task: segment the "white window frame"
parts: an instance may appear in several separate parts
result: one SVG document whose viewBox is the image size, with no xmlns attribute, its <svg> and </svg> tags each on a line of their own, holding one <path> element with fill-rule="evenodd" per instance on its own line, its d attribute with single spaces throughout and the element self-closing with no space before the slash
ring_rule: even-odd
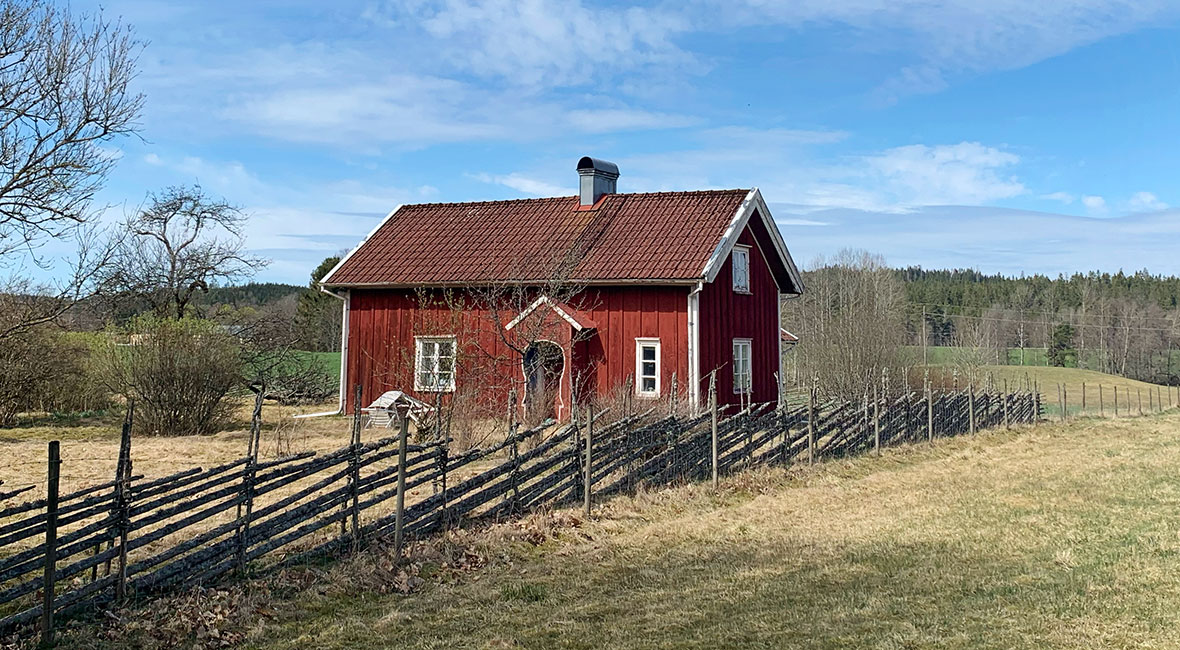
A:
<svg viewBox="0 0 1180 650">
<path fill-rule="evenodd" d="M 456 356 L 457 352 L 456 336 L 452 335 L 433 335 L 431 336 L 415 336 L 414 386 L 416 391 L 423 392 L 453 392 L 455 388 L 455 378 L 457 370 Z M 445 385 L 439 386 L 439 376 L 442 372 L 439 366 L 439 360 L 444 356 L 439 354 L 436 347 L 433 357 L 424 357 L 424 344 L 436 344 L 446 342 L 451 344 L 451 368 L 449 381 Z M 431 367 L 427 370 L 434 381 L 428 384 L 421 381 L 422 364 L 428 360 Z"/>
<path fill-rule="evenodd" d="M 731 254 L 731 270 L 733 291 L 739 293 L 748 294 L 752 293 L 751 286 L 751 247 L 746 245 L 735 245 Z M 744 267 L 745 271 L 744 284 L 739 284 L 739 278 L 737 272 L 738 267 L 737 260 L 739 255 L 744 258 L 745 262 Z"/>
<path fill-rule="evenodd" d="M 733 394 L 739 394 L 752 393 L 752 339 L 746 338 L 734 338 L 732 342 L 733 370 Z M 744 347 L 746 354 L 744 367 L 741 366 L 741 360 L 738 350 Z"/>
<path fill-rule="evenodd" d="M 638 337 L 634 340 L 636 345 L 635 352 L 635 386 L 636 396 L 658 398 L 661 392 L 662 357 L 660 339 L 655 337 Z M 655 391 L 643 391 L 643 385 L 644 375 L 642 371 L 642 352 L 645 347 L 655 347 Z"/>
</svg>

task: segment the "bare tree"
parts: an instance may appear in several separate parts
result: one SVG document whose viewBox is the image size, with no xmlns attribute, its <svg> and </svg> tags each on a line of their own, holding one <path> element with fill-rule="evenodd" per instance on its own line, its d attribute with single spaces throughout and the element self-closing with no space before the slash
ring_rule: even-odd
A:
<svg viewBox="0 0 1180 650">
<path fill-rule="evenodd" d="M 199 186 L 167 188 L 158 194 L 150 194 L 145 206 L 125 221 L 125 234 L 116 247 L 110 270 L 104 282 L 104 290 L 116 296 L 137 298 L 144 301 L 158 316 L 183 318 L 197 292 L 207 292 L 211 284 L 222 282 L 230 283 L 247 278 L 266 265 L 268 261 L 246 254 L 243 230 L 247 216 L 223 199 L 208 196 Z"/>
<path fill-rule="evenodd" d="M 131 90 L 140 46 L 127 26 L 96 16 L 72 16 L 67 10 L 41 0 L 0 0 L 0 270 L 7 276 L 0 279 L 0 291 L 27 297 L 16 312 L 8 311 L 7 325 L 0 328 L 0 340 L 57 318 L 89 290 L 102 255 L 95 256 L 92 249 L 81 250 L 76 267 L 54 285 L 42 285 L 31 282 L 29 266 L 49 266 L 35 253 L 45 240 L 66 237 L 95 216 L 90 204 L 118 158 L 101 146 L 137 130 L 144 97 Z"/>
<path fill-rule="evenodd" d="M 904 324 L 904 290 L 896 276 L 881 257 L 862 251 L 844 250 L 831 259 L 818 259 L 805 279 L 810 290 L 799 299 L 783 302 L 783 321 L 798 329 L 800 341 L 795 350 L 805 380 L 813 375 L 818 376 L 823 392 L 858 399 L 871 390 L 886 370 L 893 376 L 903 376 L 903 345 L 906 335 Z"/>
</svg>

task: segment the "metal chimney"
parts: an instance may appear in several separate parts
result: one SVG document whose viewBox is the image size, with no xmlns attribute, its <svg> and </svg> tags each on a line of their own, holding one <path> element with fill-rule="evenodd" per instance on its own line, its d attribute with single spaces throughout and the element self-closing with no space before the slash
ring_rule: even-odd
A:
<svg viewBox="0 0 1180 650">
<path fill-rule="evenodd" d="M 618 167 L 613 163 L 586 156 L 580 159 L 577 165 L 577 169 L 580 179 L 580 205 L 585 206 L 594 205 L 603 195 L 616 193 L 616 184 L 619 173 Z"/>
</svg>

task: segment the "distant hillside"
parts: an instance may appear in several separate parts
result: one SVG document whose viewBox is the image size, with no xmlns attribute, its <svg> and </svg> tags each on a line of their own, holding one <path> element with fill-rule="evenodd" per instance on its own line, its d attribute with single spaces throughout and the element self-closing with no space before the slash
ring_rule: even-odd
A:
<svg viewBox="0 0 1180 650">
<path fill-rule="evenodd" d="M 229 305 L 235 307 L 260 307 L 278 301 L 293 294 L 297 294 L 305 290 L 304 286 L 276 283 L 249 283 L 243 285 L 211 288 L 208 293 L 202 297 L 201 302 L 207 305 Z"/>
</svg>

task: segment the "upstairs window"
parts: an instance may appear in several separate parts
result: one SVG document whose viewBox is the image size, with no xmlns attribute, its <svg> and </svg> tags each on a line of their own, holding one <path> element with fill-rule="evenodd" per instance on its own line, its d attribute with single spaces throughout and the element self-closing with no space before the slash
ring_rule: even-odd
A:
<svg viewBox="0 0 1180 650">
<path fill-rule="evenodd" d="M 423 336 L 416 339 L 415 390 L 425 392 L 449 392 L 455 389 L 455 336 Z"/>
<path fill-rule="evenodd" d="M 752 344 L 751 339 L 733 339 L 733 393 L 738 394 L 745 394 L 751 392 L 752 382 L 751 351 Z"/>
<path fill-rule="evenodd" d="M 636 338 L 636 390 L 638 395 L 648 397 L 658 397 L 660 393 L 660 342 L 658 338 Z"/>
<path fill-rule="evenodd" d="M 739 246 L 734 247 L 731 258 L 732 264 L 733 291 L 741 293 L 750 293 L 750 250 L 748 246 Z"/>
</svg>

